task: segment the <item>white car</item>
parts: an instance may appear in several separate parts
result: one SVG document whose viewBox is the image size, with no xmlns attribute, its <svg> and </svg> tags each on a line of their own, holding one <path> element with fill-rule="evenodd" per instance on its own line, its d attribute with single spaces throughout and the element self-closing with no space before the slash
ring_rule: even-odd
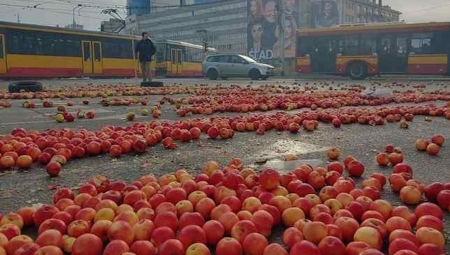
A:
<svg viewBox="0 0 450 255">
<path fill-rule="evenodd" d="M 266 79 L 271 76 L 274 76 L 274 67 L 266 64 L 260 63 L 246 56 L 237 54 L 219 54 L 208 56 L 204 61 L 202 67 L 202 71 L 204 75 L 211 80 L 215 80 L 219 78 L 219 77 L 225 79 L 229 77 L 248 77 L 253 80 Z"/>
</svg>

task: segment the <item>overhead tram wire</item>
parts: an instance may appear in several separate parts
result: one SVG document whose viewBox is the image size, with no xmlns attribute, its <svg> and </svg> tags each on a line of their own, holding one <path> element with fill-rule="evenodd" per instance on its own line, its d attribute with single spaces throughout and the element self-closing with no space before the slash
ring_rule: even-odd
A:
<svg viewBox="0 0 450 255">
<path fill-rule="evenodd" d="M 45 8 L 39 7 L 18 5 L 10 4 L 0 3 L 0 6 L 4 6 L 21 8 L 25 9 L 36 10 L 45 11 L 55 13 L 68 15 L 72 16 L 73 14 L 71 11 L 63 9 L 57 9 Z M 100 20 L 104 20 L 104 18 L 90 16 L 82 15 L 78 15 L 81 17 L 87 18 Z"/>
<path fill-rule="evenodd" d="M 42 7 L 43 4 L 30 5 L 24 6 L 26 5 L 21 5 L 9 4 L 0 2 L 0 5 L 4 5 L 4 6 L 20 8 L 27 9 L 45 10 L 50 11 L 60 11 L 67 12 L 72 10 L 70 9 L 53 8 L 49 7 Z M 102 12 L 90 11 L 82 11 L 84 12 L 96 14 L 100 14 Z"/>
</svg>

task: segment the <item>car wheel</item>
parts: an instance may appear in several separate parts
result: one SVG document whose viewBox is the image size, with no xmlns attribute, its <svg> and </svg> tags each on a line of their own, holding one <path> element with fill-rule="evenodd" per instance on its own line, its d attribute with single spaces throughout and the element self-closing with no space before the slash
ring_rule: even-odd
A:
<svg viewBox="0 0 450 255">
<path fill-rule="evenodd" d="M 259 70 L 255 69 L 252 69 L 249 74 L 250 79 L 255 80 L 259 80 L 261 77 L 261 72 L 260 74 Z"/>
<path fill-rule="evenodd" d="M 207 78 L 211 80 L 217 80 L 218 78 L 218 74 L 216 70 L 212 69 L 208 70 L 207 74 Z"/>
<path fill-rule="evenodd" d="M 356 62 L 354 63 L 353 63 L 349 66 L 348 73 L 351 79 L 357 80 L 361 80 L 367 77 L 367 68 L 365 64 L 360 62 Z"/>
</svg>

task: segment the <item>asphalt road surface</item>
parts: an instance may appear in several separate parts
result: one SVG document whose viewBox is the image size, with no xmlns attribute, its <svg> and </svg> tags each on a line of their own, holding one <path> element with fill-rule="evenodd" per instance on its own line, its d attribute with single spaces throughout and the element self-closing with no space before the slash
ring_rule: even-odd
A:
<svg viewBox="0 0 450 255">
<path fill-rule="evenodd" d="M 325 150 L 331 147 L 337 147 L 341 150 L 342 158 L 351 154 L 366 165 L 366 175 L 376 171 L 390 175 L 391 168 L 380 168 L 374 161 L 375 156 L 389 143 L 402 148 L 405 159 L 414 169 L 414 176 L 425 184 L 437 181 L 450 182 L 450 140 L 444 145 L 438 157 L 415 151 L 414 142 L 420 138 L 428 138 L 439 133 L 450 139 L 450 120 L 440 117 L 432 117 L 430 121 L 425 121 L 423 116 L 417 116 L 407 129 L 400 129 L 398 123 L 388 123 L 382 126 L 371 126 L 355 124 L 342 126 L 339 130 L 330 125 L 321 123 L 316 131 L 309 133 L 301 130 L 299 134 L 284 132 L 269 131 L 263 136 L 258 136 L 254 133 L 236 133 L 234 139 L 211 141 L 202 135 L 200 142 L 180 143 L 177 150 L 164 150 L 161 145 L 150 148 L 148 153 L 138 156 L 130 154 L 114 160 L 108 155 L 87 158 L 80 160 L 73 160 L 63 167 L 60 177 L 51 179 L 46 175 L 44 167 L 35 164 L 29 171 L 0 172 L 0 212 L 5 213 L 23 206 L 41 203 L 51 203 L 51 197 L 55 187 L 68 187 L 75 188 L 96 174 L 102 174 L 114 180 L 121 179 L 128 181 L 134 180 L 145 174 L 152 173 L 158 176 L 184 168 L 195 174 L 199 172 L 204 162 L 214 160 L 224 164 L 234 157 L 242 158 L 245 164 L 260 168 L 275 166 L 281 171 L 291 171 L 292 165 L 276 160 L 287 154 L 297 154 L 299 159 L 316 164 L 326 164 Z M 52 128 L 65 128 L 97 130 L 106 125 L 116 125 L 125 126 L 131 123 L 125 120 L 126 112 L 135 112 L 137 117 L 136 121 L 150 121 L 152 116 L 140 116 L 139 112 L 143 107 L 139 105 L 125 107 L 121 106 L 101 107 L 99 98 L 90 99 L 90 105 L 82 105 L 82 98 L 73 99 L 74 106 L 68 108 L 68 112 L 75 112 L 79 109 L 96 111 L 96 118 L 89 120 L 77 120 L 72 123 L 56 123 L 54 119 L 56 108 L 42 108 L 39 103 L 35 109 L 25 109 L 20 106 L 24 100 L 13 100 L 11 108 L 0 109 L 0 134 L 7 134 L 16 127 L 22 127 L 28 130 L 46 130 Z M 326 90 L 340 82 L 343 86 L 358 84 L 368 87 L 381 87 L 392 84 L 390 81 L 376 82 L 367 81 L 357 82 L 344 80 L 332 84 L 329 80 L 325 86 L 321 81 L 301 81 L 289 79 L 252 82 L 248 80 L 232 80 L 212 82 L 201 79 L 175 79 L 164 81 L 166 85 L 177 84 L 187 85 L 202 84 L 215 85 L 219 83 L 226 85 L 256 86 L 266 84 L 301 86 L 316 86 Z M 86 86 L 93 84 L 137 84 L 133 78 L 128 80 L 62 80 L 44 81 L 45 87 Z M 441 89 L 449 91 L 450 83 L 445 81 L 435 82 L 423 80 L 406 84 L 402 89 L 411 89 L 417 85 L 427 85 L 427 90 Z M 172 105 L 164 104 L 162 108 L 162 120 L 179 120 Z M 396 196 L 387 187 L 381 196 L 396 205 L 402 204 Z M 447 251 L 450 252 L 449 226 L 450 215 L 446 212 L 446 227 Z M 150 96 L 148 107 L 157 103 L 163 96 Z M 55 105 L 66 104 L 68 100 L 53 99 Z M 0 89 L 5 89 L 8 82 L 0 82 Z M 267 161 L 266 165 L 258 165 L 257 162 Z M 221 114 L 230 116 L 235 114 Z"/>
</svg>

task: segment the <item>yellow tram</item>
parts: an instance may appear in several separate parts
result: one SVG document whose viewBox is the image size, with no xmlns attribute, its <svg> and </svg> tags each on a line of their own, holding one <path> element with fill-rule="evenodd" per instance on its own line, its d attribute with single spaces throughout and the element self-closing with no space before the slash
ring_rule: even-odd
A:
<svg viewBox="0 0 450 255">
<path fill-rule="evenodd" d="M 138 39 L 127 36 L 107 33 L 65 29 L 63 28 L 0 22 L 0 78 L 57 78 L 80 77 L 135 77 L 135 69 L 139 66 L 133 56 L 133 43 Z M 173 77 L 201 77 L 201 63 L 205 53 L 202 46 L 179 41 L 165 40 L 156 40 L 157 53 L 152 64 L 152 72 L 158 76 Z M 217 52 L 212 48 L 208 48 L 208 53 Z"/>
</svg>

